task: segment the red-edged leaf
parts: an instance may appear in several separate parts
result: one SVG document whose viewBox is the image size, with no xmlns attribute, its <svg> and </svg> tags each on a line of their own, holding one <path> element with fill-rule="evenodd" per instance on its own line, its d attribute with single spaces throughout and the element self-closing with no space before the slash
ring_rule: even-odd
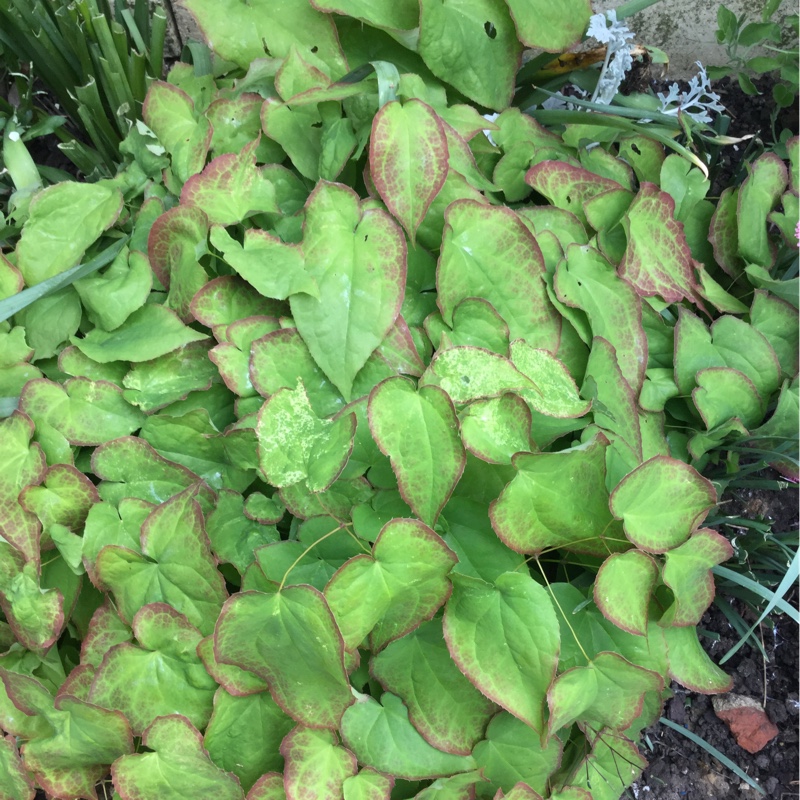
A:
<svg viewBox="0 0 800 800">
<path fill-rule="evenodd" d="M 370 170 L 375 186 L 387 207 L 405 228 L 413 246 L 417 230 L 431 203 L 442 187 L 448 170 L 448 146 L 443 124 L 431 107 L 415 98 L 402 105 L 396 100 L 385 104 L 373 119 L 370 147 Z"/>
<path fill-rule="evenodd" d="M 695 281 L 692 255 L 684 233 L 683 224 L 674 218 L 675 202 L 669 194 L 660 190 L 655 184 L 644 182 L 622 222 L 628 241 L 626 250 L 618 270 L 619 275 L 630 283 L 642 297 L 658 296 L 669 303 L 676 303 L 684 299 L 696 302 L 697 285 Z"/>
</svg>

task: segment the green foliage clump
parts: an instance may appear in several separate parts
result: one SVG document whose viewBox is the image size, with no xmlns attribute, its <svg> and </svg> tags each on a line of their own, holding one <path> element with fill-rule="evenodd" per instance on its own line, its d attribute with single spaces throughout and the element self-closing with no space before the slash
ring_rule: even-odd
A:
<svg viewBox="0 0 800 800">
<path fill-rule="evenodd" d="M 20 236 L 0 261 L 0 535 L 0 728 L 0 787 L 10 798 L 30 798 L 36 784 L 56 798 L 94 797 L 95 784 L 110 774 L 119 798 L 309 798 L 457 800 L 461 798 L 617 799 L 646 765 L 635 743 L 659 714 L 671 680 L 699 693 L 726 691 L 731 681 L 700 647 L 696 626 L 715 594 L 711 570 L 733 554 L 727 539 L 702 525 L 719 492 L 700 472 L 731 448 L 756 440 L 783 472 L 796 475 L 796 458 L 783 443 L 796 437 L 798 380 L 796 251 L 798 140 L 789 141 L 790 168 L 772 153 L 756 160 L 746 181 L 713 202 L 704 170 L 634 128 L 605 131 L 598 146 L 580 124 L 547 129 L 511 104 L 522 47 L 541 44 L 536 6 L 553 14 L 545 43 L 562 49 L 585 31 L 590 9 L 573 3 L 423 2 L 284 3 L 186 0 L 217 53 L 212 71 L 181 63 L 149 87 L 142 114 L 120 145 L 127 164 L 114 178 L 38 189 L 19 212 Z"/>
</svg>

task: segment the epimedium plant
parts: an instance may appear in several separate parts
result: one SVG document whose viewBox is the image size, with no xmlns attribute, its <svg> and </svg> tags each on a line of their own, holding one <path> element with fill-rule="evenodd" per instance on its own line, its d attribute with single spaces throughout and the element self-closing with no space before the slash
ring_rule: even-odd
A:
<svg viewBox="0 0 800 800">
<path fill-rule="evenodd" d="M 798 140 L 788 143 L 792 171 L 773 153 L 756 160 L 745 182 L 712 202 L 703 170 L 641 133 L 587 145 L 585 127 L 544 128 L 510 104 L 522 46 L 566 47 L 584 32 L 591 9 L 548 2 L 545 28 L 531 3 L 338 3 L 242 4 L 186 0 L 217 53 L 214 71 L 178 64 L 148 91 L 142 118 L 121 144 L 128 165 L 113 179 L 43 188 L 19 212 L 22 235 L 0 262 L 2 298 L 0 545 L 2 788 L 7 797 L 95 797 L 95 784 L 109 774 L 119 798 L 465 798 L 617 799 L 646 764 L 635 745 L 642 729 L 657 719 L 671 679 L 699 693 L 726 691 L 731 682 L 700 647 L 696 626 L 715 593 L 711 569 L 733 553 L 725 537 L 702 526 L 718 491 L 700 472 L 730 444 L 781 442 L 797 435 L 797 279 L 782 280 L 795 253 Z M 776 444 L 775 464 L 789 474 L 797 464 Z"/>
</svg>

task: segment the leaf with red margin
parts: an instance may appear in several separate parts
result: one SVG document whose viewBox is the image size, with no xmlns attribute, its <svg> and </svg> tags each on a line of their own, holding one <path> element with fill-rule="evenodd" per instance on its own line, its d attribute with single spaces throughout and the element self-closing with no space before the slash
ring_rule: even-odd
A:
<svg viewBox="0 0 800 800">
<path fill-rule="evenodd" d="M 710 431 L 736 418 L 748 429 L 757 425 L 763 418 L 762 401 L 752 382 L 740 371 L 724 367 L 713 367 L 698 371 L 696 377 L 697 387 L 692 390 L 692 401 L 703 419 L 706 429 Z"/>
<path fill-rule="evenodd" d="M 272 696 L 285 712 L 300 723 L 313 728 L 338 728 L 343 712 L 354 701 L 344 667 L 344 644 L 324 596 L 310 586 L 290 586 L 275 594 L 246 591 L 237 594 L 227 601 L 218 619 L 215 632 L 215 654 L 220 663 L 230 663 L 252 672 L 268 682 Z"/>
<path fill-rule="evenodd" d="M 0 588 L 0 606 L 18 642 L 24 647 L 37 653 L 44 654 L 59 637 L 65 625 L 64 600 L 62 593 L 57 589 L 42 589 L 37 571 L 37 563 L 28 560 L 19 572 L 11 578 L 6 585 Z"/>
<path fill-rule="evenodd" d="M 655 184 L 644 182 L 622 221 L 627 237 L 627 248 L 618 269 L 619 276 L 631 284 L 641 297 L 659 296 L 668 303 L 676 303 L 685 298 L 691 302 L 696 302 L 697 285 L 694 278 L 694 266 L 691 252 L 686 240 L 682 223 L 674 219 L 675 203 L 669 194 L 660 190 Z"/>
<path fill-rule="evenodd" d="M 116 611 L 107 599 L 103 606 L 97 609 L 91 619 L 87 633 L 81 644 L 81 665 L 99 666 L 105 654 L 115 645 L 132 640 L 133 636 L 131 629 L 123 622 Z"/>
<path fill-rule="evenodd" d="M 264 98 L 254 93 L 244 93 L 236 97 L 221 97 L 213 101 L 205 111 L 205 115 L 211 124 L 213 132 L 211 143 L 212 152 L 216 156 L 231 153 L 238 153 L 261 135 L 261 124 L 260 113 Z M 256 149 L 256 159 L 261 163 L 279 163 L 285 156 L 277 144 L 266 138 L 262 138 Z"/>
<path fill-rule="evenodd" d="M 245 790 L 249 790 L 265 772 L 283 768 L 283 758 L 280 752 L 281 741 L 295 726 L 295 722 L 280 709 L 267 691 L 245 696 L 231 696 L 221 687 L 214 697 L 214 711 L 204 736 L 204 746 L 213 762 L 218 766 L 229 771 L 237 776 Z"/>
<path fill-rule="evenodd" d="M 147 604 L 165 602 L 182 614 L 205 635 L 210 633 L 227 594 L 223 577 L 218 571 L 204 527 L 202 514 L 197 500 L 198 487 L 191 487 L 153 509 L 143 524 L 140 536 L 142 554 L 116 545 L 106 545 L 100 552 L 95 565 L 99 581 L 114 592 L 120 614 L 126 621 L 133 620 L 138 610 Z"/>
<path fill-rule="evenodd" d="M 703 614 L 713 600 L 715 589 L 711 568 L 733 557 L 734 551 L 729 541 L 718 533 L 708 529 L 700 529 L 688 541 L 667 553 L 662 577 L 663 581 L 673 592 L 674 600 L 664 613 L 659 624 L 666 626 L 691 626 L 698 625 Z"/>
<path fill-rule="evenodd" d="M 373 547 L 372 555 L 361 554 L 352 558 L 333 576 L 325 589 L 325 596 L 339 628 L 347 650 L 354 651 L 371 632 L 371 649 L 375 651 L 412 630 L 422 622 L 431 618 L 449 596 L 450 585 L 446 577 L 458 559 L 434 531 L 415 519 L 394 519 L 383 527 Z"/>
<path fill-rule="evenodd" d="M 83 564 L 93 584 L 99 586 L 95 567 L 97 556 L 105 544 L 119 545 L 140 552 L 140 532 L 142 524 L 155 505 L 136 498 L 127 497 L 120 500 L 118 509 L 108 502 L 101 502 L 92 506 L 87 517 L 83 534 L 82 553 Z"/>
<path fill-rule="evenodd" d="M 255 783 L 247 795 L 246 800 L 286 800 L 283 778 L 281 773 L 272 772 L 264 775 Z"/>
<path fill-rule="evenodd" d="M 352 451 L 356 424 L 355 413 L 343 413 L 334 419 L 320 419 L 313 411 L 303 384 L 296 389 L 280 389 L 261 406 L 256 427 L 260 471 L 266 480 L 275 488 L 284 488 L 304 481 L 311 492 L 322 492 L 329 488 L 343 470 Z"/>
<path fill-rule="evenodd" d="M 733 679 L 713 663 L 700 644 L 696 628 L 691 626 L 685 627 L 673 627 L 662 628 L 667 648 L 669 675 L 681 685 L 693 691 L 703 694 L 715 694 L 730 691 L 733 685 Z"/>
<path fill-rule="evenodd" d="M 143 732 L 142 745 L 152 751 L 123 756 L 114 762 L 111 771 L 115 789 L 123 800 L 141 800 L 145 798 L 168 797 L 174 793 L 176 785 L 186 797 L 213 797 L 219 800 L 243 800 L 244 795 L 238 780 L 235 776 L 216 767 L 203 749 L 201 735 L 185 717 L 175 714 L 158 718 Z"/>
<path fill-rule="evenodd" d="M 458 669 L 451 658 L 444 639 L 440 620 L 432 620 L 424 623 L 403 637 L 395 640 L 371 660 L 370 671 L 386 690 L 401 697 L 408 707 L 410 720 L 414 726 L 431 745 L 445 752 L 468 755 L 474 746 L 483 736 L 487 724 L 497 707 L 479 693 Z"/>
<path fill-rule="evenodd" d="M 103 364 L 118 361 L 142 362 L 152 360 L 196 341 L 206 340 L 210 337 L 183 324 L 176 313 L 164 305 L 154 303 L 145 305 L 135 311 L 117 330 L 108 333 L 99 328 L 92 329 L 82 338 L 71 336 L 69 341 L 89 358 Z"/>
<path fill-rule="evenodd" d="M 466 462 L 466 457 L 458 431 L 458 420 L 451 400 L 443 390 L 434 386 L 423 386 L 417 391 L 409 380 L 398 377 L 385 380 L 372 390 L 369 399 L 368 413 L 369 425 L 373 438 L 383 454 L 389 456 L 403 498 L 424 523 L 433 525 L 460 478 Z"/>
<path fill-rule="evenodd" d="M 180 713 L 201 729 L 205 727 L 211 715 L 213 697 L 218 684 L 206 671 L 196 651 L 202 635 L 184 616 L 165 603 L 143 605 L 134 616 L 132 626 L 137 645 L 123 642 L 113 646 L 105 655 L 96 670 L 88 699 L 94 704 L 122 712 L 130 722 L 134 735 L 139 735 L 157 717 L 172 713 Z"/>
<path fill-rule="evenodd" d="M 526 784 L 522 782 L 517 782 L 508 793 L 504 793 L 502 789 L 499 788 L 493 800 L 542 800 L 541 795 L 536 792 Z"/>
<path fill-rule="evenodd" d="M 488 301 L 508 325 L 511 339 L 524 339 L 532 346 L 555 352 L 560 338 L 560 318 L 547 297 L 544 261 L 534 237 L 513 211 L 505 207 L 487 206 L 471 200 L 457 200 L 448 207 L 437 274 L 438 304 L 445 322 L 452 326 L 454 311 L 461 301 L 470 297 L 479 297 Z"/>
<path fill-rule="evenodd" d="M 25 287 L 25 282 L 19 270 L 0 253 L 0 299 L 4 299 L 20 292 Z"/>
<path fill-rule="evenodd" d="M 395 31 L 409 31 L 419 26 L 419 6 L 415 0 L 377 0 L 314 0 L 313 6 L 321 11 L 328 13 L 334 13 L 358 19 L 373 27 Z"/>
<path fill-rule="evenodd" d="M 184 182 L 193 175 L 201 171 L 205 163 L 212 136 L 211 125 L 204 115 L 196 119 L 194 103 L 187 93 L 169 83 L 158 80 L 151 84 L 144 102 L 142 113 L 144 121 L 157 137 L 171 157 L 172 169 L 179 181 Z"/>
<path fill-rule="evenodd" d="M 486 733 L 486 739 L 475 746 L 474 756 L 484 775 L 501 790 L 511 791 L 516 784 L 523 782 L 536 791 L 546 794 L 550 776 L 558 769 L 562 756 L 563 745 L 556 736 L 546 740 L 524 723 L 510 714 L 502 712 L 493 718 Z"/>
<path fill-rule="evenodd" d="M 307 270 L 319 285 L 319 299 L 303 294 L 293 295 L 290 299 L 292 313 L 298 330 L 315 360 L 346 400 L 350 398 L 355 377 L 392 328 L 402 304 L 406 275 L 406 243 L 401 230 L 386 212 L 372 208 L 364 208 L 355 192 L 345 186 L 322 181 L 307 201 L 303 246 Z"/>
<path fill-rule="evenodd" d="M 537 449 L 531 439 L 531 413 L 529 407 L 520 396 L 508 393 L 496 398 L 475 401 L 466 407 L 460 416 L 462 440 L 465 448 L 475 456 L 490 463 L 501 464 L 511 464 L 513 456 L 519 452 L 531 452 Z"/>
<path fill-rule="evenodd" d="M 306 270 L 302 251 L 299 245 L 283 243 L 279 238 L 259 229 L 246 229 L 243 246 L 231 237 L 224 228 L 217 226 L 211 228 L 210 240 L 212 245 L 222 252 L 224 260 L 243 278 L 265 297 L 282 300 L 300 291 L 318 299 L 319 291 L 316 282 Z"/>
<path fill-rule="evenodd" d="M 200 485 L 198 499 L 206 509 L 213 504 L 214 494 L 195 473 L 158 455 L 148 443 L 138 437 L 123 437 L 106 443 L 97 448 L 92 456 L 92 473 L 102 480 L 97 490 L 103 500 L 118 505 L 121 499 L 128 497 L 141 499 L 151 503 L 162 503 L 191 486 Z"/>
<path fill-rule="evenodd" d="M 546 692 L 556 673 L 560 644 L 559 624 L 549 593 L 529 576 L 518 573 L 503 573 L 492 585 L 480 580 L 452 574 L 453 592 L 445 610 L 443 627 L 446 642 L 452 658 L 462 672 L 480 692 L 543 735 L 545 729 L 544 714 Z"/>
<path fill-rule="evenodd" d="M 623 793 L 639 776 L 648 763 L 633 742 L 615 732 L 604 729 L 599 731 L 593 739 L 587 734 L 591 751 L 572 768 L 560 793 L 551 796 L 559 800 L 617 800 Z"/>
<path fill-rule="evenodd" d="M 415 795 L 415 800 L 476 800 L 476 786 L 484 785 L 487 781 L 479 770 L 473 770 L 469 772 L 463 772 L 447 777 L 437 779 L 424 789 Z"/>
<path fill-rule="evenodd" d="M 538 395 L 537 388 L 533 381 L 516 368 L 509 359 L 479 347 L 457 346 L 438 350 L 420 382 L 421 386 L 437 386 L 443 389 L 455 403 L 462 404 L 480 400 L 498 397 L 507 392 L 513 392 L 525 397 Z"/>
<path fill-rule="evenodd" d="M 106 381 L 91 381 L 84 378 L 74 378 L 61 385 L 45 379 L 30 381 L 24 388 L 20 398 L 20 410 L 30 416 L 35 425 L 46 424 L 60 432 L 70 444 L 85 446 L 99 445 L 110 440 L 125 436 L 140 428 L 147 417 L 140 410 L 126 402 L 121 388 Z"/>
<path fill-rule="evenodd" d="M 601 652 L 585 666 L 575 667 L 560 674 L 548 691 L 548 704 L 550 711 L 547 728 L 551 734 L 578 721 L 597 729 L 605 727 L 615 731 L 624 731 L 641 714 L 646 692 L 661 692 L 664 688 L 664 679 L 657 673 L 632 664 L 617 653 Z"/>
<path fill-rule="evenodd" d="M 30 418 L 16 410 L 11 416 L 0 421 L 0 464 L 5 465 L 0 471 L 0 535 L 23 555 L 26 560 L 39 564 L 39 541 L 41 526 L 35 515 L 25 510 L 18 501 L 19 494 L 27 486 L 39 484 L 43 479 L 47 468 L 44 455 L 39 445 L 31 442 L 34 431 L 34 425 Z"/>
<path fill-rule="evenodd" d="M 404 780 L 422 780 L 450 775 L 474 768 L 476 763 L 472 757 L 450 754 L 437 750 L 427 743 L 410 722 L 407 709 L 398 696 L 387 692 L 382 695 L 380 703 L 368 695 L 357 694 L 356 702 L 348 708 L 343 717 L 341 727 L 341 736 L 348 748 L 357 756 L 359 763 Z"/>
<path fill-rule="evenodd" d="M 442 120 L 447 143 L 449 169 L 461 174 L 472 186 L 481 191 L 491 192 L 499 189 L 484 174 L 476 163 L 475 156 L 464 138 L 450 125 Z"/>
<path fill-rule="evenodd" d="M 765 406 L 771 396 L 778 388 L 781 382 L 779 361 L 773 349 L 764 335 L 751 325 L 733 316 L 727 315 L 717 319 L 711 326 L 711 333 L 713 345 L 724 361 L 726 366 L 740 371 L 751 381 Z"/>
<path fill-rule="evenodd" d="M 629 540 L 642 550 L 653 553 L 664 553 L 685 542 L 704 520 L 708 512 L 717 503 L 717 493 L 712 483 L 700 475 L 694 468 L 683 462 L 666 456 L 657 456 L 650 459 L 626 476 L 611 494 L 609 506 L 615 517 L 622 520 L 625 532 Z"/>
<path fill-rule="evenodd" d="M 393 777 L 382 774 L 366 766 L 356 775 L 346 779 L 343 785 L 344 800 L 390 800 L 392 789 L 395 781 Z"/>
<path fill-rule="evenodd" d="M 206 215 L 209 223 L 226 226 L 235 224 L 256 213 L 274 213 L 279 211 L 275 194 L 275 188 L 266 173 L 256 167 L 256 150 L 259 144 L 257 139 L 245 145 L 240 151 L 217 156 L 205 167 L 201 173 L 190 178 L 182 187 L 180 200 L 181 206 L 192 207 L 202 210 Z"/>
<path fill-rule="evenodd" d="M 419 377 L 425 372 L 426 366 L 421 357 L 408 326 L 402 315 L 398 314 L 394 325 L 376 351 L 387 361 L 397 373 Z"/>
<path fill-rule="evenodd" d="M 623 375 L 616 352 L 610 343 L 599 337 L 595 337 L 587 364 L 586 373 L 581 391 L 583 396 L 594 400 L 593 415 L 595 424 L 602 429 L 621 438 L 630 449 L 634 460 L 632 467 L 638 466 L 643 458 L 642 439 L 635 393 Z"/>
<path fill-rule="evenodd" d="M 781 367 L 781 375 L 783 379 L 791 379 L 798 374 L 798 353 L 800 342 L 800 336 L 798 330 L 798 310 L 785 301 L 763 290 L 756 290 L 750 311 L 750 324 L 765 337 L 775 352 Z"/>
<path fill-rule="evenodd" d="M 217 660 L 214 651 L 213 635 L 210 635 L 201 640 L 197 647 L 197 651 L 207 671 L 224 690 L 227 694 L 237 697 L 243 697 L 267 691 L 268 687 L 267 682 L 254 674 L 237 666 L 222 663 Z"/>
<path fill-rule="evenodd" d="M 195 296 L 190 305 L 191 313 L 196 320 L 211 329 L 218 342 L 227 341 L 226 334 L 227 326 L 238 320 L 253 316 L 268 316 L 277 317 L 281 315 L 281 304 L 276 301 L 264 298 L 248 283 L 236 276 L 221 276 L 208 282 Z"/>
<path fill-rule="evenodd" d="M 537 554 L 550 547 L 565 548 L 575 552 L 603 555 L 620 546 L 612 540 L 621 536 L 620 526 L 614 522 L 608 508 L 608 493 L 605 485 L 607 440 L 602 435 L 589 442 L 556 453 L 517 454 L 512 461 L 518 473 L 490 506 L 489 511 L 492 526 L 500 539 L 515 552 Z"/>
<path fill-rule="evenodd" d="M 369 157 L 370 172 L 376 188 L 389 210 L 400 222 L 408 234 L 412 246 L 415 246 L 416 232 L 431 203 L 443 186 L 448 169 L 448 143 L 442 121 L 431 107 L 415 98 L 401 105 L 399 101 L 392 101 L 384 105 L 373 118 Z"/>
<path fill-rule="evenodd" d="M 464 300 L 457 305 L 453 313 L 452 330 L 449 330 L 437 312 L 428 315 L 424 321 L 425 332 L 436 350 L 444 349 L 448 342 L 454 346 L 462 346 L 479 347 L 505 357 L 509 355 L 509 333 L 508 326 L 489 302 L 480 298 L 472 297 Z M 447 340 L 442 339 L 443 334 L 447 334 Z"/>
<path fill-rule="evenodd" d="M 329 800 L 343 796 L 343 784 L 346 779 L 355 775 L 358 768 L 355 756 L 348 750 L 338 744 L 338 738 L 334 732 L 329 730 L 315 730 L 298 726 L 284 739 L 281 748 L 281 753 L 285 759 L 284 782 L 287 800 Z"/>
<path fill-rule="evenodd" d="M 2 678 L 9 696 L 23 713 L 38 716 L 49 723 L 49 731 L 27 742 L 22 749 L 23 762 L 27 771 L 34 773 L 37 784 L 50 794 L 60 797 L 95 797 L 94 785 L 107 771 L 109 765 L 118 757 L 133 750 L 133 741 L 130 727 L 127 721 L 120 713 L 101 708 L 64 694 L 53 698 L 41 683 L 33 678 L 2 670 Z"/>
<path fill-rule="evenodd" d="M 737 208 L 738 247 L 740 256 L 748 262 L 757 264 L 768 269 L 774 265 L 777 251 L 776 243 L 769 236 L 767 219 L 771 211 L 775 208 L 789 181 L 789 177 L 787 167 L 777 154 L 769 152 L 759 157 L 752 165 L 747 177 L 739 189 Z"/>
<path fill-rule="evenodd" d="M 218 378 L 218 371 L 215 366 L 209 359 L 210 341 L 194 342 L 150 361 L 134 364 L 129 371 L 126 364 L 126 373 L 122 381 L 124 399 L 146 413 L 158 410 L 172 403 L 184 400 L 191 392 L 198 391 L 206 392 Z M 73 348 L 77 353 L 83 357 L 77 349 Z"/>
<path fill-rule="evenodd" d="M 512 362 L 519 371 L 530 379 L 535 388 L 535 392 L 525 391 L 522 396 L 534 412 L 555 418 L 577 418 L 586 414 L 591 406 L 591 400 L 582 400 L 578 395 L 578 389 L 566 366 L 547 350 L 533 348 L 524 341 L 517 340 L 511 343 L 510 349 Z"/>
<path fill-rule="evenodd" d="M 64 464 L 57 464 L 47 470 L 43 483 L 37 486 L 28 486 L 20 493 L 19 500 L 26 510 L 37 515 L 46 531 L 56 524 L 62 525 L 74 532 L 82 531 L 88 512 L 93 505 L 101 501 L 93 484 L 86 475 L 70 465 Z"/>
<path fill-rule="evenodd" d="M 179 205 L 159 216 L 153 224 L 148 237 L 148 255 L 153 272 L 164 287 L 169 290 L 167 304 L 177 312 L 183 322 L 192 321 L 190 305 L 197 292 L 201 290 L 208 280 L 207 271 L 199 264 L 199 258 L 207 252 L 209 219 L 202 209 L 188 205 Z"/>
<path fill-rule="evenodd" d="M 745 264 L 739 253 L 737 211 L 739 191 L 739 187 L 727 187 L 720 196 L 709 226 L 708 239 L 712 246 L 715 261 L 725 273 L 734 278 L 740 275 Z"/>
<path fill-rule="evenodd" d="M 584 225 L 588 225 L 584 210 L 584 206 L 589 199 L 604 192 L 623 188 L 615 181 L 598 175 L 582 167 L 565 162 L 548 160 L 534 165 L 525 175 L 526 183 L 549 200 L 551 204 L 563 210 L 573 213 Z"/>
<path fill-rule="evenodd" d="M 21 760 L 14 737 L 10 736 L 1 736 L 0 741 L 0 795 L 7 800 L 34 800 L 35 790 L 33 781 L 25 769 Z"/>
<path fill-rule="evenodd" d="M 596 576 L 593 593 L 595 603 L 605 617 L 620 628 L 632 634 L 643 636 L 647 636 L 648 608 L 652 591 L 658 576 L 658 566 L 651 556 L 634 549 L 623 553 L 612 554 L 601 566 Z"/>
<path fill-rule="evenodd" d="M 208 357 L 217 366 L 220 375 L 226 386 L 239 397 L 250 397 L 258 394 L 251 383 L 250 372 L 250 363 L 252 342 L 270 333 L 280 330 L 280 323 L 275 317 L 250 317 L 238 320 L 228 326 L 226 337 L 227 341 L 220 343 L 209 351 Z"/>
<path fill-rule="evenodd" d="M 345 401 L 337 389 L 328 379 L 314 360 L 305 343 L 296 328 L 286 328 L 266 335 L 252 343 L 250 361 L 250 376 L 253 386 L 261 396 L 268 398 L 283 388 L 295 390 L 300 381 L 304 385 L 314 412 L 321 418 L 328 418 L 345 408 Z"/>
</svg>

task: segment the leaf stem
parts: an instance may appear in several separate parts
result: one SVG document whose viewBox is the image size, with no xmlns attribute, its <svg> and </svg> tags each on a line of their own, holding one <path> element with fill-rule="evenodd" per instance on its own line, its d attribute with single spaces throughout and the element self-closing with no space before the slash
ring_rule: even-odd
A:
<svg viewBox="0 0 800 800">
<path fill-rule="evenodd" d="M 585 650 L 580 642 L 574 629 L 570 623 L 554 592 L 553 592 L 544 570 L 537 555 L 535 559 L 547 587 L 555 604 L 558 608 L 566 624 L 573 636 L 578 646 L 587 662 L 591 661 Z"/>
</svg>

